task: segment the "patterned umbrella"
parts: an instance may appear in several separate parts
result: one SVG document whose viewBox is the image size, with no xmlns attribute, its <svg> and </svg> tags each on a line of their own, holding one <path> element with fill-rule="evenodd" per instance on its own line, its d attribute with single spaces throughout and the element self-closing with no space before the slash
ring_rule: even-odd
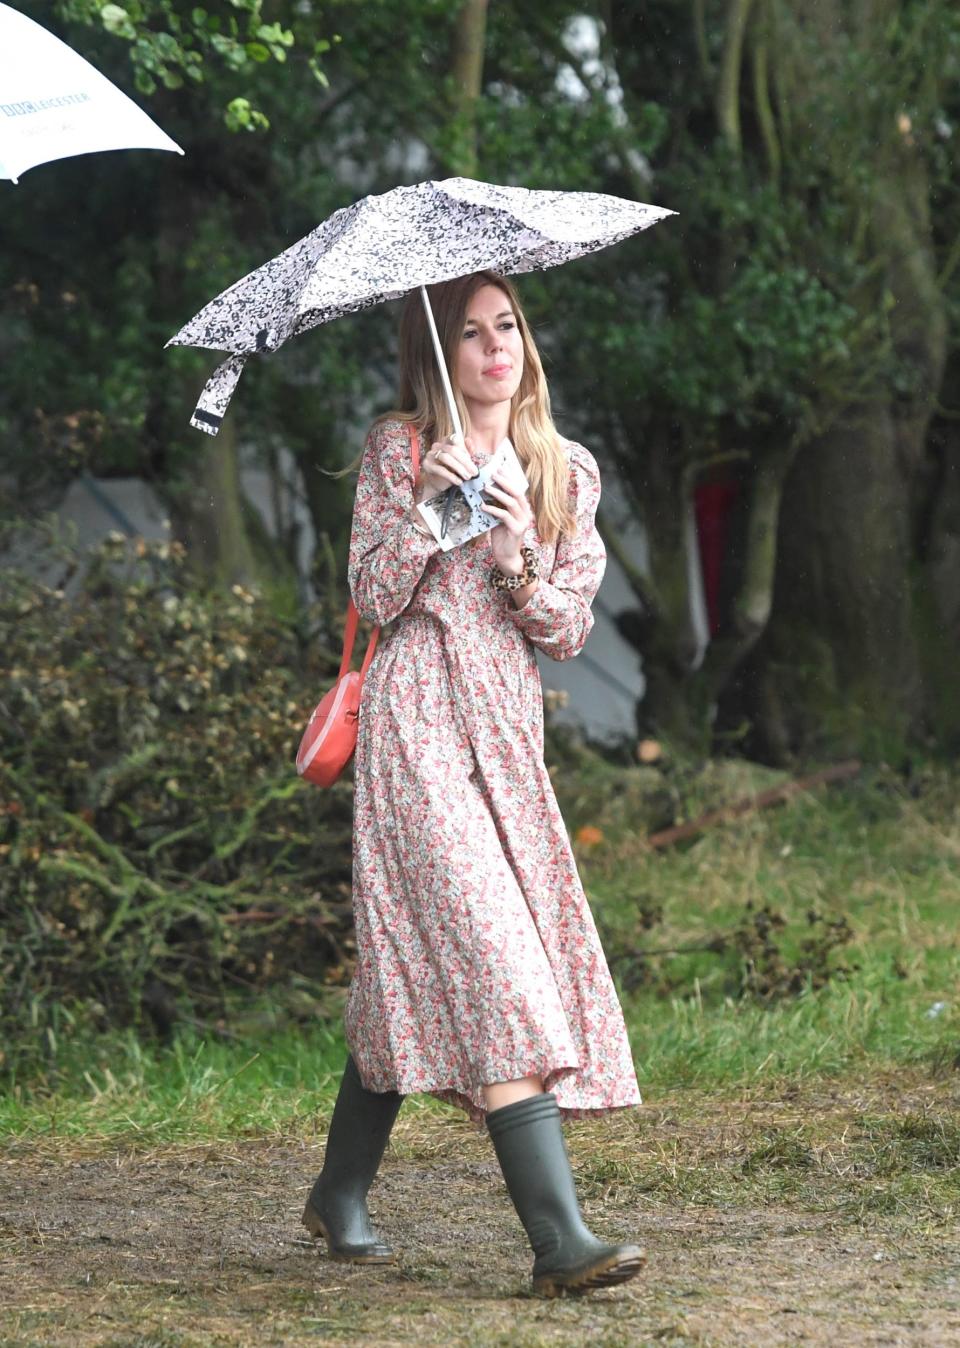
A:
<svg viewBox="0 0 960 1348">
<path fill-rule="evenodd" d="M 249 354 L 275 351 L 284 341 L 314 326 L 421 289 L 456 433 L 461 431 L 425 287 L 487 268 L 508 275 L 544 269 L 610 246 L 674 213 L 670 210 L 597 193 L 541 191 L 455 178 L 400 187 L 337 211 L 315 230 L 211 301 L 168 342 L 234 352 L 209 378 L 190 423 L 215 436 Z"/>
</svg>

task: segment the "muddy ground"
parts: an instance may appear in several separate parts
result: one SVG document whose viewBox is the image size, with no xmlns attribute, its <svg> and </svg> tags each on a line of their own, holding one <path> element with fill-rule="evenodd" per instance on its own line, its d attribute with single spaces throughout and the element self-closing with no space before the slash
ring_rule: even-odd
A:
<svg viewBox="0 0 960 1348">
<path fill-rule="evenodd" d="M 649 1253 L 648 1269 L 632 1283 L 583 1298 L 548 1302 L 528 1294 L 530 1258 L 487 1139 L 459 1114 L 405 1105 L 370 1203 L 375 1220 L 401 1252 L 397 1268 L 366 1269 L 330 1263 L 298 1225 L 305 1192 L 322 1160 L 322 1136 L 249 1139 L 220 1144 L 154 1147 L 34 1140 L 7 1143 L 0 1156 L 0 1344 L 141 1348 L 312 1343 L 532 1348 L 536 1345 L 697 1345 L 703 1348 L 791 1345 L 947 1347 L 960 1344 L 960 1172 L 953 1153 L 960 1110 L 960 1081 L 948 1080 L 897 1079 L 724 1103 L 679 1095 L 598 1121 L 567 1125 L 568 1141 L 587 1219 L 600 1236 L 641 1239 Z"/>
</svg>

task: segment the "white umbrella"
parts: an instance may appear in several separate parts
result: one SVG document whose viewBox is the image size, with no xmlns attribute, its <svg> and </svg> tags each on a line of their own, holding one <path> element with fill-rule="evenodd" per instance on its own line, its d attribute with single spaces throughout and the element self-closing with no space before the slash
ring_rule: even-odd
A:
<svg viewBox="0 0 960 1348">
<path fill-rule="evenodd" d="M 91 152 L 133 148 L 183 152 L 138 106 L 77 53 L 37 23 L 7 5 L 0 2 L 0 178 L 16 181 L 26 170 L 49 161 Z"/>
<path fill-rule="evenodd" d="M 337 211 L 317 229 L 212 300 L 168 342 L 234 352 L 209 378 L 190 424 L 215 436 L 248 355 L 276 350 L 286 340 L 314 326 L 419 289 L 426 308 L 455 433 L 462 434 L 425 287 L 487 268 L 508 275 L 544 269 L 607 247 L 675 213 L 670 210 L 597 193 L 529 190 L 457 177 L 396 188 Z"/>
</svg>

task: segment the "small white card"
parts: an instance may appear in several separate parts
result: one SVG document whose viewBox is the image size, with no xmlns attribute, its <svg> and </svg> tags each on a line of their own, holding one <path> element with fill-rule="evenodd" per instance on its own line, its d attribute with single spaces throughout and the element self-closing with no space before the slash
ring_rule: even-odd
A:
<svg viewBox="0 0 960 1348">
<path fill-rule="evenodd" d="M 468 480 L 455 489 L 449 507 L 446 491 L 437 494 L 418 504 L 418 510 L 442 550 L 448 551 L 495 527 L 500 521 L 482 509 L 486 500 L 494 501 L 493 497 L 484 498 L 484 493 L 494 474 L 499 473 L 518 490 L 526 490 L 529 484 L 511 441 L 506 437 L 473 479 Z"/>
</svg>

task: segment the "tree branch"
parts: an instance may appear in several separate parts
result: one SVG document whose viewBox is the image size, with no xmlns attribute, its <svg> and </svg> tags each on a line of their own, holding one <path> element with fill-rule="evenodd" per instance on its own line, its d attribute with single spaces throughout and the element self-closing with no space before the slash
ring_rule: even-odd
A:
<svg viewBox="0 0 960 1348">
<path fill-rule="evenodd" d="M 698 58 L 702 77 L 708 86 L 713 84 L 715 77 L 715 72 L 709 54 L 706 35 L 705 12 L 705 0 L 693 0 L 693 25 Z"/>
<path fill-rule="evenodd" d="M 748 21 L 754 0 L 728 0 L 723 51 L 715 104 L 717 125 L 722 136 L 731 150 L 739 157 L 741 149 L 741 139 L 739 113 L 739 90 L 744 40 Z"/>
<path fill-rule="evenodd" d="M 753 45 L 752 60 L 754 103 L 766 153 L 770 177 L 775 180 L 779 179 L 781 168 L 781 152 L 770 94 L 769 84 L 767 32 L 765 27 L 757 34 Z M 765 3 L 764 8 L 765 18 L 768 11 Z"/>
<path fill-rule="evenodd" d="M 627 551 L 622 539 L 604 512 L 597 510 L 597 525 L 607 549 L 614 557 L 623 571 L 629 585 L 648 615 L 660 616 L 662 609 L 653 581 L 640 570 Z"/>
<path fill-rule="evenodd" d="M 745 561 L 739 590 L 734 600 L 732 630 L 709 644 L 701 669 L 701 674 L 713 702 L 719 696 L 734 670 L 739 666 L 766 628 L 771 613 L 775 573 L 779 512 L 785 478 L 796 451 L 794 446 L 783 452 L 759 458 L 753 478 L 746 536 Z"/>
</svg>

